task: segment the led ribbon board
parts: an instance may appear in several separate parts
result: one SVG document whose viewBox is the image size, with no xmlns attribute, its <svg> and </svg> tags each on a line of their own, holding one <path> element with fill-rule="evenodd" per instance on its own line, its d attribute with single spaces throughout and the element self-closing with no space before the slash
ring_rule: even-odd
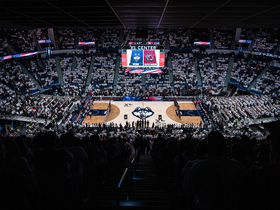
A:
<svg viewBox="0 0 280 210">
<path fill-rule="evenodd" d="M 159 45 L 161 43 L 159 42 L 146 42 L 146 44 L 155 45 Z"/>
<path fill-rule="evenodd" d="M 141 42 L 130 42 L 127 44 L 132 45 L 141 45 L 143 43 Z"/>
<path fill-rule="evenodd" d="M 28 53 L 24 53 L 20 54 L 12 55 L 1 57 L 0 56 L 0 60 L 5 60 L 13 58 L 21 57 L 35 55 L 39 53 L 37 52 L 30 52 Z"/>
<path fill-rule="evenodd" d="M 77 44 L 82 45 L 95 45 L 95 42 L 80 42 Z"/>
<path fill-rule="evenodd" d="M 38 40 L 38 43 L 51 43 L 51 40 Z"/>
<path fill-rule="evenodd" d="M 242 43 L 251 43 L 253 41 L 249 40 L 240 40 L 237 42 Z"/>
<path fill-rule="evenodd" d="M 152 69 L 136 68 L 129 68 L 125 70 L 125 72 L 132 73 L 136 73 L 151 74 L 157 74 L 161 73 L 161 69 L 158 69 L 154 68 L 156 69 Z"/>
<path fill-rule="evenodd" d="M 210 45 L 210 42 L 200 41 L 196 42 L 194 42 L 194 45 Z"/>
</svg>

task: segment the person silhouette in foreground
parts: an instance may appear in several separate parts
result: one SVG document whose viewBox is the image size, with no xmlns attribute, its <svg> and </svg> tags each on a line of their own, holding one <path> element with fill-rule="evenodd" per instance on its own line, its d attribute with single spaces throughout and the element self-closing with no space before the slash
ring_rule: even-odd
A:
<svg viewBox="0 0 280 210">
<path fill-rule="evenodd" d="M 279 122 L 271 125 L 270 132 L 271 136 L 268 136 L 270 148 L 270 161 L 268 164 L 264 164 L 261 168 L 255 169 L 251 168 L 244 176 L 240 184 L 239 195 L 239 210 L 252 210 L 250 209 L 259 210 L 274 210 L 279 209 L 280 205 L 280 141 L 279 126 Z"/>
<path fill-rule="evenodd" d="M 44 201 L 43 199 L 45 209 L 65 209 L 74 208 L 73 201 L 74 201 L 73 196 L 72 185 L 70 177 L 70 163 L 73 159 L 73 154 L 65 149 L 56 149 L 55 147 L 57 138 L 55 132 L 46 132 L 41 134 L 39 140 L 42 141 L 43 147 L 42 149 L 36 149 L 34 152 L 37 164 L 36 163 L 36 168 L 38 183 L 40 187 L 44 193 Z"/>
<path fill-rule="evenodd" d="M 186 204 L 188 209 L 211 210 L 221 210 L 228 209 L 226 210 L 236 209 L 237 193 L 238 185 L 242 176 L 246 170 L 244 166 L 239 162 L 227 158 L 226 141 L 222 134 L 213 130 L 208 136 L 209 155 L 207 159 L 196 162 L 187 173 L 185 177 L 183 186 L 186 196 Z"/>
</svg>

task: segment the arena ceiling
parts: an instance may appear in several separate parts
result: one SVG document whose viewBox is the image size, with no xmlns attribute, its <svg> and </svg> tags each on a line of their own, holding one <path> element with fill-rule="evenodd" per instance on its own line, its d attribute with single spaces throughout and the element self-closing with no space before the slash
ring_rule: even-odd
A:
<svg viewBox="0 0 280 210">
<path fill-rule="evenodd" d="M 93 0 L 78 0 L 74 1 L 68 0 L 0 0 L 0 28 L 33 28 L 37 27 L 46 28 L 109 28 L 175 28 L 179 27 L 188 28 L 204 28 L 221 27 L 225 28 L 229 27 L 236 28 L 275 28 L 280 27 L 280 2 L 275 0 L 258 1 L 254 0 L 176 0 Z"/>
</svg>

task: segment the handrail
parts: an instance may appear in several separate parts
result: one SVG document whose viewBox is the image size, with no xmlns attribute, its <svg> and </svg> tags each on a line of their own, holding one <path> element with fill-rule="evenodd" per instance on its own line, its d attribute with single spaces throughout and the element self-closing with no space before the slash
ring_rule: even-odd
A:
<svg viewBox="0 0 280 210">
<path fill-rule="evenodd" d="M 126 168 L 124 172 L 118 185 L 118 187 L 119 189 L 121 185 L 126 174 L 128 170 L 128 168 Z"/>
<path fill-rule="evenodd" d="M 135 156 L 130 162 L 130 168 L 127 168 L 125 169 L 124 173 L 123 173 L 116 190 L 116 207 L 119 208 L 120 204 L 120 189 L 123 182 L 126 176 L 126 200 L 128 201 L 130 199 L 129 194 L 129 179 L 128 170 L 130 169 L 130 187 L 132 191 L 132 184 L 133 176 L 134 178 L 136 173 L 136 169 L 140 156 L 139 158 L 140 153 L 139 150 L 138 150 L 135 155 Z"/>
<path fill-rule="evenodd" d="M 136 161 L 136 167 L 138 165 L 141 153 L 139 149 L 138 149 L 135 155 Z"/>
<path fill-rule="evenodd" d="M 133 158 L 130 163 L 130 186 L 132 191 L 132 181 L 133 177 L 135 177 L 136 168 L 135 165 L 135 158 Z M 134 173 L 133 171 L 134 168 Z"/>
<path fill-rule="evenodd" d="M 121 178 L 117 188 L 116 197 L 116 207 L 118 208 L 120 204 L 120 188 L 125 177 L 126 176 L 126 186 L 127 200 L 129 200 L 128 187 L 128 175 L 127 177 L 126 175 L 128 171 L 128 168 L 126 168 Z"/>
</svg>

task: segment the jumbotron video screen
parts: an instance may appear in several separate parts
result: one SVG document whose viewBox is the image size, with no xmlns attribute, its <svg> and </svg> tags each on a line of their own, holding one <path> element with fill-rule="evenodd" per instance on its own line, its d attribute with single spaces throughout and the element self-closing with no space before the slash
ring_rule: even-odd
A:
<svg viewBox="0 0 280 210">
<path fill-rule="evenodd" d="M 159 68 L 164 67 L 165 63 L 165 50 L 163 49 L 158 49 L 158 46 L 150 45 L 138 45 L 134 46 L 132 45 L 130 46 L 122 49 L 122 65 L 123 67 L 132 68 Z"/>
</svg>

